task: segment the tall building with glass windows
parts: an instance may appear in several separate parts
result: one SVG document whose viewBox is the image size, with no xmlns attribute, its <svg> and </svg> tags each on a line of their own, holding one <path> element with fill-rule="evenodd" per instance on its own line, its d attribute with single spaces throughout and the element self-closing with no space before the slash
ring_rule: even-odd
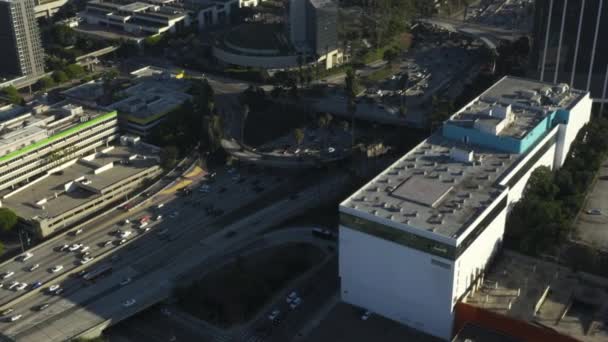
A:
<svg viewBox="0 0 608 342">
<path fill-rule="evenodd" d="M 0 0 L 0 46 L 2 49 L 2 56 L 0 59 L 0 74 L 7 76 L 37 76 L 44 73 L 44 53 L 42 48 L 39 30 L 35 16 L 33 0 Z"/>
<path fill-rule="evenodd" d="M 575 88 L 590 91 L 594 102 L 608 103 L 608 50 L 605 45 L 608 40 L 608 0 L 535 0 L 535 7 L 534 30 L 532 60 L 538 80 L 548 82 L 564 82 Z"/>
</svg>

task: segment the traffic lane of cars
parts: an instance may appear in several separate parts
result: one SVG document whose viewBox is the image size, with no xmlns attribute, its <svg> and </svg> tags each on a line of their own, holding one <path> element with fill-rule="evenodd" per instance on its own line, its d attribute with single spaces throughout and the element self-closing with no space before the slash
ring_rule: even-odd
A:
<svg viewBox="0 0 608 342">
<path fill-rule="evenodd" d="M 194 220 L 195 222 L 194 221 L 195 224 L 200 222 L 196 222 L 199 220 Z M 233 203 L 229 201 L 228 203 Z M 41 305 L 44 304 L 43 302 Z M 111 230 L 111 229 L 110 228 L 110 230 Z M 102 233 L 103 233 L 103 232 L 102 231 Z"/>
</svg>

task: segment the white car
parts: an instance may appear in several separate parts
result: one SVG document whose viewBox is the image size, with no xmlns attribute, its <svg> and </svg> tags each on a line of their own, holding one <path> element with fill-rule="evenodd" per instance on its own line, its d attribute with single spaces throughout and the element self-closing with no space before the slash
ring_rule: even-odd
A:
<svg viewBox="0 0 608 342">
<path fill-rule="evenodd" d="M 56 273 L 62 270 L 63 268 L 63 266 L 61 265 L 57 265 L 55 266 L 51 269 L 52 274 L 53 273 Z"/>
<path fill-rule="evenodd" d="M 64 246 L 59 247 L 58 251 L 59 250 L 61 252 L 62 252 L 69 249 L 71 247 L 67 244 L 62 245 Z"/>
<path fill-rule="evenodd" d="M 19 282 L 15 281 L 13 281 L 8 288 L 10 290 L 14 289 L 14 288 L 20 284 Z"/>
<path fill-rule="evenodd" d="M 60 285 L 56 284 L 54 284 L 47 288 L 47 291 L 50 293 L 54 292 L 60 288 Z"/>
<path fill-rule="evenodd" d="M 91 248 L 88 246 L 83 246 L 80 250 L 80 252 L 85 252 Z"/>
<path fill-rule="evenodd" d="M 162 203 L 157 205 L 157 209 L 160 209 L 164 207 L 164 204 Z"/>
<path fill-rule="evenodd" d="M 121 239 L 124 239 L 128 237 L 132 234 L 132 231 L 128 230 L 124 231 L 122 231 L 119 235 Z"/>
<path fill-rule="evenodd" d="M 79 260 L 79 262 L 82 266 L 83 265 L 91 261 L 92 259 L 93 261 L 93 257 L 91 257 L 87 256 Z"/>
<path fill-rule="evenodd" d="M 69 247 L 69 251 L 72 252 L 76 251 L 82 247 L 84 245 L 80 244 L 74 244 Z"/>
<path fill-rule="evenodd" d="M 365 321 L 368 320 L 371 315 L 371 312 L 370 311 L 366 311 L 362 314 L 361 319 L 361 320 Z"/>
<path fill-rule="evenodd" d="M 132 279 L 129 277 L 127 277 L 120 281 L 120 285 L 123 286 L 124 286 L 130 283 Z"/>
<path fill-rule="evenodd" d="M 162 215 L 160 214 L 155 217 L 155 221 L 159 221 L 162 220 Z"/>
<path fill-rule="evenodd" d="M 31 268 L 27 269 L 31 272 L 39 268 L 40 266 L 40 264 L 35 264 L 29 267 Z"/>
<path fill-rule="evenodd" d="M 19 260 L 23 262 L 31 258 L 32 256 L 33 258 L 33 254 L 28 252 L 25 252 L 27 253 L 21 255 L 21 256 L 18 257 Z"/>
<path fill-rule="evenodd" d="M 137 301 L 133 298 L 129 299 L 123 302 L 123 306 L 125 307 L 129 307 L 135 304 L 136 302 Z"/>
<path fill-rule="evenodd" d="M 146 228 L 148 226 L 148 222 L 144 222 L 140 224 L 139 228 L 142 229 Z"/>
<path fill-rule="evenodd" d="M 78 229 L 73 231 L 70 233 L 75 236 L 83 232 L 83 229 L 81 228 Z"/>
<path fill-rule="evenodd" d="M 10 322 L 13 322 L 18 320 L 23 316 L 20 314 L 12 316 L 9 319 Z"/>
<path fill-rule="evenodd" d="M 21 283 L 15 287 L 15 290 L 20 291 L 25 289 L 28 285 L 27 283 Z"/>
<path fill-rule="evenodd" d="M 276 309 L 274 310 L 269 314 L 268 319 L 272 321 L 273 321 L 279 316 L 280 312 L 280 310 Z"/>
<path fill-rule="evenodd" d="M 14 276 L 14 272 L 12 271 L 6 271 L 8 272 L 4 272 L 3 276 L 2 274 L 2 279 L 6 279 L 12 276 L 13 274 Z"/>
</svg>

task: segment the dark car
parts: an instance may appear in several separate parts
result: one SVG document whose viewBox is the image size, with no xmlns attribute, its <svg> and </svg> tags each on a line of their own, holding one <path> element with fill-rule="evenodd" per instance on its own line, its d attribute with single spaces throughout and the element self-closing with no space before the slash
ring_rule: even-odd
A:
<svg viewBox="0 0 608 342">
<path fill-rule="evenodd" d="M 38 311 L 42 311 L 49 307 L 51 305 L 48 303 L 44 303 L 40 305 L 35 309 Z"/>
<path fill-rule="evenodd" d="M 41 281 L 37 281 L 33 283 L 32 282 L 31 288 L 32 290 L 37 288 L 41 286 L 42 284 L 42 282 Z"/>
</svg>

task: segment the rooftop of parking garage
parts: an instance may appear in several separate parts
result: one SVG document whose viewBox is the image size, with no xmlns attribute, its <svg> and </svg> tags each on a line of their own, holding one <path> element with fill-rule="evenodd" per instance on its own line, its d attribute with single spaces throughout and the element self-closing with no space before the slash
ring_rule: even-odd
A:
<svg viewBox="0 0 608 342">
<path fill-rule="evenodd" d="M 608 340 L 608 279 L 573 271 L 567 267 L 554 263 L 533 258 L 509 251 L 504 251 L 489 268 L 479 289 L 468 296 L 465 300 L 467 304 L 501 314 L 570 336 L 580 341 L 597 342 Z"/>
<path fill-rule="evenodd" d="M 341 204 L 344 213 L 372 215 L 378 223 L 383 221 L 406 230 L 426 231 L 428 236 L 438 236 L 452 240 L 457 239 L 476 218 L 504 192 L 498 182 L 529 148 L 542 139 L 551 126 L 542 127 L 531 139 L 526 139 L 524 147 L 520 137 L 512 140 L 522 145 L 502 146 L 505 139 L 498 133 L 485 133 L 476 125 L 470 124 L 464 133 L 445 129 L 432 135 L 400 159 Z M 538 120 L 518 111 L 521 105 L 514 104 L 520 97 L 514 98 L 514 93 L 526 90 L 531 94 L 547 86 L 543 83 L 508 77 L 497 83 L 481 95 L 485 102 L 492 99 L 508 106 L 505 99 L 510 99 L 514 107 L 511 118 L 513 122 L 502 129 L 508 131 L 510 124 L 528 132 L 536 125 L 529 122 Z M 576 100 L 583 96 L 583 92 L 567 90 L 558 103 L 561 107 L 538 104 L 533 111 L 543 119 L 560 108 L 569 107 Z M 463 121 L 464 112 L 457 112 L 447 123 Z M 471 133 L 478 134 L 476 140 L 461 139 Z M 492 119 L 486 110 L 484 115 Z"/>
<path fill-rule="evenodd" d="M 8 193 L 4 194 L 3 205 L 12 209 L 21 217 L 27 219 L 56 217 L 97 198 L 112 186 L 120 181 L 136 175 L 158 164 L 157 160 L 141 153 L 151 153 L 153 152 L 131 147 L 120 146 L 81 158 L 76 163 L 54 172 L 36 182 L 23 186 L 11 195 Z"/>
</svg>

